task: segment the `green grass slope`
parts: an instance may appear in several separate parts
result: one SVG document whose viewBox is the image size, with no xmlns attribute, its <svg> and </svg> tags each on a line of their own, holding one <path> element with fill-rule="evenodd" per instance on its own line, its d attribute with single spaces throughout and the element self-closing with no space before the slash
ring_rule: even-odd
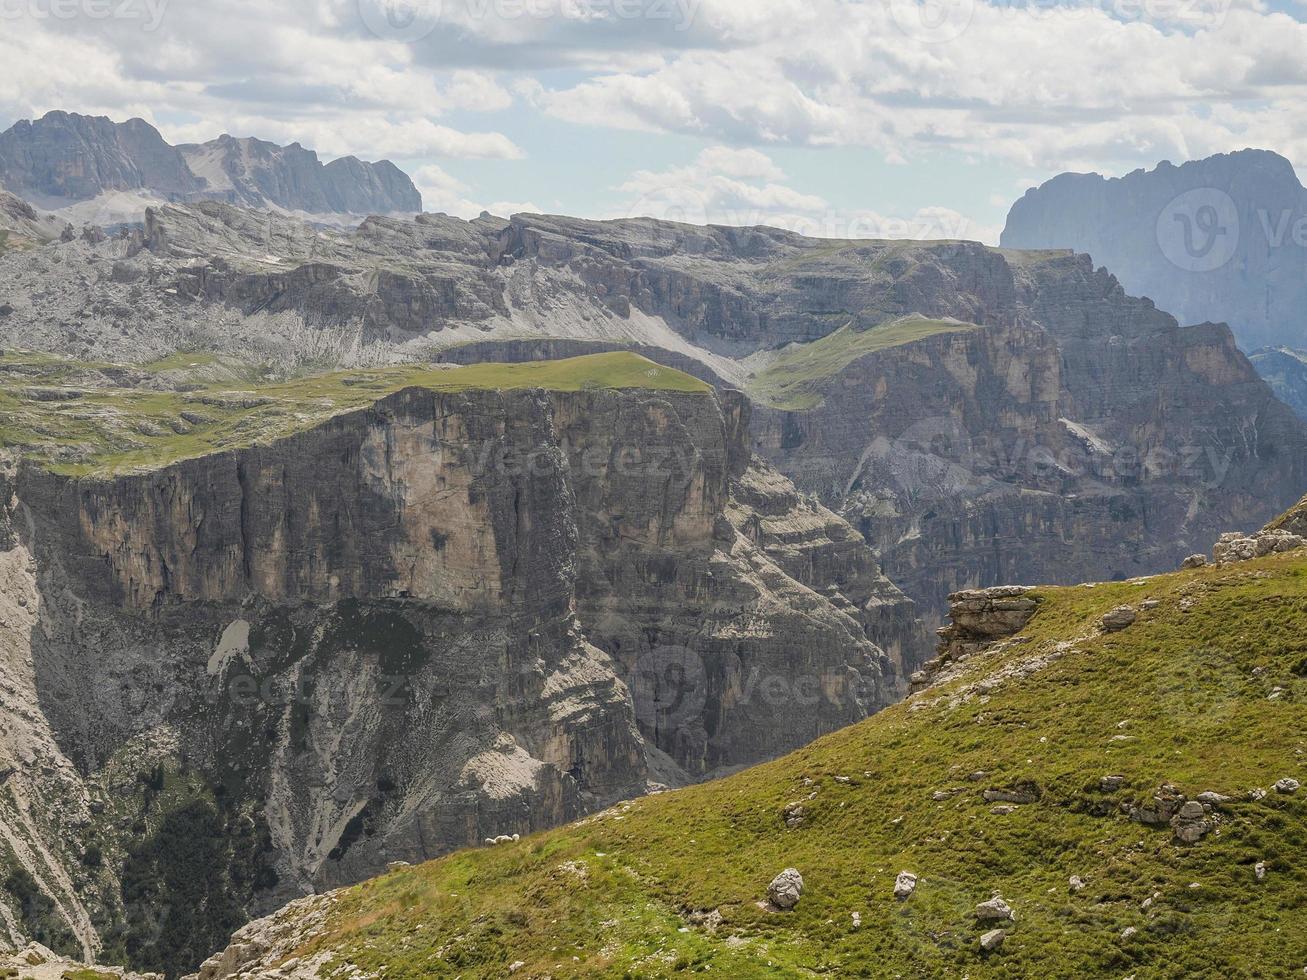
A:
<svg viewBox="0 0 1307 980">
<path fill-rule="evenodd" d="M 344 892 L 324 927 L 299 953 L 332 951 L 336 967 L 349 961 L 388 979 L 450 977 L 514 977 L 671 977 L 694 973 L 731 977 L 1299 977 L 1307 965 L 1307 788 L 1291 796 L 1271 789 L 1283 777 L 1307 779 L 1307 553 L 1120 583 L 1042 590 L 1040 610 L 1018 639 L 973 656 L 952 676 L 904 703 L 781 759 L 720 781 L 638 800 L 572 826 L 389 874 Z M 1209 789 L 1233 798 L 1217 810 L 1218 827 L 1195 845 L 1179 844 L 1170 829 L 1133 822 L 1121 805 L 1147 801 L 1165 781 L 1192 797 Z M 973 909 L 997 891 L 1015 908 L 1016 919 L 1002 948 L 982 953 Z M 786 866 L 800 869 L 807 887 L 794 912 L 759 907 L 769 880 Z M 1040 787 L 1039 801 L 996 814 L 980 793 L 1025 780 Z M 1102 634 L 1098 617 L 1123 602 L 1141 609 L 1137 622 L 1121 633 Z M 904 869 L 921 876 L 915 895 L 900 903 L 892 895 L 895 875 Z M 781 813 L 796 800 L 806 809 L 803 824 L 788 829 Z M 1121 789 L 1103 792 L 1100 777 L 1123 775 Z M 1088 883 L 1076 892 L 1067 885 L 1072 874 Z"/>
<path fill-rule="evenodd" d="M 759 402 L 772 408 L 802 410 L 816 407 L 822 400 L 822 385 L 861 357 L 938 334 L 976 329 L 976 325 L 948 320 L 936 320 L 919 317 L 906 317 L 861 330 L 849 324 L 811 343 L 788 346 L 748 383 L 748 394 Z"/>
<path fill-rule="evenodd" d="M 44 354 L 14 352 L 0 355 L 0 448 L 16 449 L 65 474 L 106 476 L 160 467 L 179 460 L 264 443 L 314 426 L 334 415 L 365 406 L 402 389 L 414 387 L 446 392 L 486 389 L 542 388 L 569 392 L 592 388 L 639 388 L 708 393 L 710 385 L 629 352 L 602 353 L 561 360 L 514 364 L 484 363 L 461 367 L 404 365 L 312 375 L 274 383 L 265 379 L 258 370 L 211 354 L 177 354 L 137 369 L 71 361 Z"/>
</svg>

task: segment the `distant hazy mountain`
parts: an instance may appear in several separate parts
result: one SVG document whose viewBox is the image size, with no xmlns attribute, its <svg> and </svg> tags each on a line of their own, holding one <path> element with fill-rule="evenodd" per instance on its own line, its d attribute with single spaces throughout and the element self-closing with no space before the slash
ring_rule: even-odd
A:
<svg viewBox="0 0 1307 980">
<path fill-rule="evenodd" d="M 36 210 L 27 202 L 0 189 L 0 252 L 14 248 L 22 248 L 46 243 L 60 237 L 69 226 L 54 216 Z"/>
<path fill-rule="evenodd" d="M 1307 420 L 1307 350 L 1295 350 L 1287 348 L 1264 348 L 1250 354 L 1250 359 L 1262 377 L 1267 381 L 1278 397 L 1292 408 L 1301 417 Z"/>
<path fill-rule="evenodd" d="M 36 121 L 22 120 L 0 135 L 0 187 L 74 222 L 92 221 L 101 225 L 140 219 L 147 204 L 212 199 L 250 206 L 319 215 L 414 213 L 421 210 L 421 197 L 409 178 L 389 161 L 370 163 L 348 156 L 323 165 L 314 152 L 294 143 L 284 147 L 253 138 L 239 139 L 225 135 L 209 142 L 175 147 L 167 143 L 153 126 L 138 118 L 119 124 L 107 118 L 52 111 Z"/>
<path fill-rule="evenodd" d="M 1151 171 L 1138 170 L 1119 179 L 1095 174 L 1064 173 L 1025 193 L 1009 213 L 1000 244 L 1014 248 L 1063 247 L 1085 252 L 1119 278 L 1128 292 L 1146 295 L 1185 323 L 1228 321 L 1246 351 L 1267 345 L 1307 348 L 1307 193 L 1289 161 L 1273 152 L 1249 149 L 1174 166 L 1165 161 Z"/>
</svg>

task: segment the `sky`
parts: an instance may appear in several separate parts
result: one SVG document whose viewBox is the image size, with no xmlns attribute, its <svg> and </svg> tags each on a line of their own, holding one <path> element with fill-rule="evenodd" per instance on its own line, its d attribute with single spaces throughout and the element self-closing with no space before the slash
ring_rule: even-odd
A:
<svg viewBox="0 0 1307 980">
<path fill-rule="evenodd" d="M 643 215 L 702 223 L 770 224 L 827 237 L 966 238 L 995 243 L 1010 203 L 1026 189 L 1066 169 L 1115 174 L 1252 146 L 1271 149 L 1307 165 L 1307 0 L 652 0 L 15 0 L 0 2 L 0 128 L 57 109 L 153 122 L 172 143 L 204 141 L 223 133 L 303 144 L 328 159 L 347 154 L 401 165 L 423 192 L 425 210 L 464 215 L 537 211 L 603 218 Z"/>
</svg>

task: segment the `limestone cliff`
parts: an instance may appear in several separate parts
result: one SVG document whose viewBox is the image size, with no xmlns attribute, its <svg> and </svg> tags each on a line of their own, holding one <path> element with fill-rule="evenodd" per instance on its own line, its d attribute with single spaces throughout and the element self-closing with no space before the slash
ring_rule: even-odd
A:
<svg viewBox="0 0 1307 980">
<path fill-rule="evenodd" d="M 880 552 L 889 576 L 937 620 L 951 591 L 1013 581 L 1105 579 L 1167 569 L 1229 527 L 1257 528 L 1298 496 L 1307 481 L 1307 427 L 1276 401 L 1221 324 L 1184 328 L 1149 300 L 1129 296 L 1115 277 L 1070 252 L 1022 252 L 963 242 L 824 241 L 766 228 L 697 227 L 641 219 L 601 222 L 549 216 L 373 218 L 348 233 L 328 233 L 300 222 L 211 202 L 155 209 L 136 239 L 60 245 L 57 255 L 1 256 L 0 309 L 15 341 L 31 347 L 145 360 L 179 344 L 237 355 L 253 350 L 294 365 L 320 358 L 351 364 L 370 359 L 519 360 L 625 346 L 745 395 L 755 405 L 752 448 L 824 505 L 848 518 Z"/>
<path fill-rule="evenodd" d="M 405 390 L 270 444 L 204 455 L 134 474 L 90 479 L 59 475 L 24 457 L 6 475 L 3 632 L 9 793 L 1 807 L 10 860 L 48 900 L 41 938 L 80 954 L 100 950 L 139 968 L 174 970 L 197 963 L 247 916 L 313 890 L 359 879 L 396 860 L 417 861 L 494 836 L 529 833 L 644 791 L 648 781 L 678 782 L 769 758 L 894 702 L 925 649 L 910 603 L 884 579 L 856 532 L 748 454 L 748 406 L 738 395 L 652 390 Z M 187 872 L 189 838 L 203 838 L 205 874 Z M 11 939 L 36 938 L 17 911 L 8 916 Z"/>
</svg>

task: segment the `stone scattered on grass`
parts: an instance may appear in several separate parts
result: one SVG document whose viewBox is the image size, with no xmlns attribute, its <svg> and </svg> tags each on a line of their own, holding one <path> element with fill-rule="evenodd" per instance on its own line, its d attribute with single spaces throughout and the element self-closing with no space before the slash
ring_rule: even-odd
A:
<svg viewBox="0 0 1307 980">
<path fill-rule="evenodd" d="M 1138 932 L 1138 928 L 1131 926 L 1123 930 L 1120 937 L 1124 940 L 1131 940 Z"/>
<path fill-rule="evenodd" d="M 767 889 L 767 897 L 772 906 L 782 910 L 790 910 L 797 905 L 801 897 L 804 886 L 803 880 L 799 870 L 792 868 L 786 868 L 772 880 Z"/>
<path fill-rule="evenodd" d="M 1125 777 L 1122 775 L 1106 775 L 1100 778 L 1099 785 L 1100 791 L 1105 792 L 1114 792 L 1122 788 L 1125 782 Z"/>
<path fill-rule="evenodd" d="M 1000 896 L 996 896 L 977 905 L 975 911 L 976 918 L 981 921 L 1015 920 L 1013 908 Z"/>
<path fill-rule="evenodd" d="M 980 938 L 980 945 L 982 949 L 987 952 L 991 952 L 1000 948 L 1007 937 L 1007 931 L 1000 929 L 994 929 L 983 934 Z"/>
<path fill-rule="evenodd" d="M 1255 876 L 1257 881 L 1263 881 L 1267 875 L 1268 867 L 1265 861 L 1261 862 L 1257 862 L 1254 867 Z"/>
<path fill-rule="evenodd" d="M 1134 623 L 1138 615 L 1133 607 L 1125 605 L 1115 608 L 1104 615 L 1100 622 L 1104 631 L 1115 632 L 1126 629 Z"/>
<path fill-rule="evenodd" d="M 1206 555 L 1200 554 L 1196 554 L 1188 557 L 1182 562 L 1182 569 L 1192 569 L 1204 567 L 1209 563 Z"/>
<path fill-rule="evenodd" d="M 1301 783 L 1296 779 L 1287 777 L 1279 780 L 1274 784 L 1275 791 L 1282 794 L 1290 795 L 1295 793 L 1299 790 Z"/>
<path fill-rule="evenodd" d="M 1176 838 L 1183 843 L 1196 843 L 1214 828 L 1212 823 L 1206 819 L 1207 812 L 1202 803 L 1192 800 L 1183 804 L 1170 822 Z"/>
<path fill-rule="evenodd" d="M 918 876 L 908 871 L 901 871 L 896 878 L 894 888 L 894 895 L 898 900 L 903 901 L 912 895 L 918 883 Z"/>
<path fill-rule="evenodd" d="M 1071 892 L 1075 893 L 1081 891 L 1086 887 L 1086 883 L 1084 879 L 1077 875 L 1074 875 L 1069 878 L 1068 886 Z"/>
<path fill-rule="evenodd" d="M 1205 791 L 1197 795 L 1196 800 L 1200 803 L 1213 806 L 1217 806 L 1230 802 L 1229 797 L 1213 791 Z"/>
</svg>

